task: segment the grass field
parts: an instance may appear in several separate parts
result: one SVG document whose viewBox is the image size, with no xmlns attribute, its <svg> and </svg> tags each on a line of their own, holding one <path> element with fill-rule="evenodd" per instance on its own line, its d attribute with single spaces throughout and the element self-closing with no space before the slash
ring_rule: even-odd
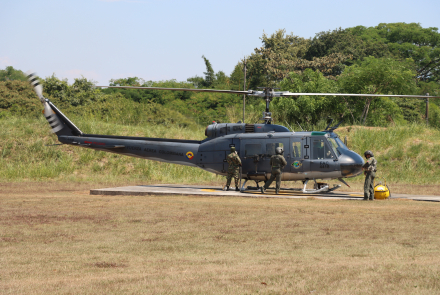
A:
<svg viewBox="0 0 440 295">
<path fill-rule="evenodd" d="M 438 203 L 395 200 L 367 202 L 306 199 L 261 199 L 234 197 L 151 196 L 89 196 L 90 184 L 45 182 L 0 182 L 0 294 L 436 294 L 440 293 L 439 277 L 440 273 L 440 207 Z"/>
</svg>

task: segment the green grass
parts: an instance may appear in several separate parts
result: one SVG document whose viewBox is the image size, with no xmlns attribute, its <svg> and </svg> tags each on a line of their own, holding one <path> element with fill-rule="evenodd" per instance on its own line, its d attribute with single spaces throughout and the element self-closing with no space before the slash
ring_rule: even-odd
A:
<svg viewBox="0 0 440 295">
<path fill-rule="evenodd" d="M 42 115 L 38 119 L 9 116 L 0 120 L 0 181 L 55 181 L 117 183 L 192 183 L 219 184 L 224 182 L 224 178 L 195 168 L 140 159 L 65 145 L 59 146 L 46 146 L 57 143 L 57 136 L 50 133 L 48 124 Z M 383 177 L 390 183 L 422 184 L 440 184 L 440 131 L 436 129 L 415 125 L 380 128 L 361 127 L 357 126 L 340 128 L 336 131 L 342 139 L 347 135 L 349 148 L 362 155 L 365 150 L 372 150 L 378 161 L 378 176 Z M 123 125 L 87 117 L 73 116 L 72 120 L 84 133 L 184 139 L 204 139 L 204 126 L 194 126 L 187 128 L 178 125 L 144 124 Z M 360 183 L 363 181 L 363 177 L 359 176 L 348 181 Z"/>
<path fill-rule="evenodd" d="M 406 126 L 396 126 L 385 128 L 377 128 L 361 127 L 345 128 L 338 132 L 341 138 L 347 135 L 350 148 L 362 155 L 365 150 L 372 150 L 378 162 L 378 176 L 383 177 L 390 182 L 397 183 L 420 184 L 440 184 L 440 130 L 428 127 L 418 124 L 413 124 Z"/>
</svg>

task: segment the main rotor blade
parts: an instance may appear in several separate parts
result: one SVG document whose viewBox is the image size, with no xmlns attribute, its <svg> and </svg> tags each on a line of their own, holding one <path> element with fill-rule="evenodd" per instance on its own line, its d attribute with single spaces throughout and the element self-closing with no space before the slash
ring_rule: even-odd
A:
<svg viewBox="0 0 440 295">
<path fill-rule="evenodd" d="M 127 86 L 96 86 L 94 87 L 103 88 L 113 88 L 130 89 L 134 89 L 155 90 L 161 90 L 182 91 L 203 92 L 229 93 L 232 94 L 242 94 L 240 95 L 247 94 L 251 94 L 254 92 L 252 91 L 246 91 L 226 90 L 206 89 L 198 89 L 178 88 L 173 88 L 153 87 L 147 87 Z"/>
<path fill-rule="evenodd" d="M 250 90 L 246 91 L 230 90 L 204 89 L 173 88 L 155 87 L 149 87 L 127 86 L 94 86 L 100 88 L 109 88 L 132 89 L 157 90 L 181 91 L 202 92 L 224 93 L 245 95 L 258 96 L 264 97 L 267 95 L 270 97 L 297 96 L 340 96 L 363 97 L 390 97 L 413 98 L 440 98 L 440 96 L 418 95 L 397 95 L 375 94 L 358 94 L 336 93 L 292 93 L 287 91 L 275 92 L 270 92 L 266 94 L 264 91 L 256 91 Z"/>
<path fill-rule="evenodd" d="M 440 98 L 440 96 L 415 95 L 395 95 L 375 94 L 354 94 L 334 93 L 297 93 L 283 92 L 279 94 L 281 95 L 279 96 L 343 96 L 364 97 L 388 97 L 419 98 Z"/>
</svg>

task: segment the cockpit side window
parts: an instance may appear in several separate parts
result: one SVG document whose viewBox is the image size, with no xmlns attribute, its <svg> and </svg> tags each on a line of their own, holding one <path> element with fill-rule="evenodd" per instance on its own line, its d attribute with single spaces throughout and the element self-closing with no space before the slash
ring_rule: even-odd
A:
<svg viewBox="0 0 440 295">
<path fill-rule="evenodd" d="M 334 138 L 328 138 L 328 139 L 333 150 L 335 154 L 341 155 L 339 154 L 341 153 L 337 151 L 338 146 L 339 147 L 337 143 Z"/>
<path fill-rule="evenodd" d="M 337 149 L 341 148 L 344 149 L 348 149 L 342 141 L 338 138 L 328 138 L 329 141 L 332 147 L 332 148 L 335 152 L 335 154 L 340 155 L 341 155 L 341 152 Z"/>
<path fill-rule="evenodd" d="M 313 153 L 312 155 L 312 159 L 334 159 L 334 156 L 330 148 L 323 139 L 313 139 L 312 144 Z"/>
</svg>

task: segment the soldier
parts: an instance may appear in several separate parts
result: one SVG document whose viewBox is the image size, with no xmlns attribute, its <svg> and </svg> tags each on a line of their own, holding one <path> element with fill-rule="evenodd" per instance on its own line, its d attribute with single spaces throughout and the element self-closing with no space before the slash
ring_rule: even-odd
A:
<svg viewBox="0 0 440 295">
<path fill-rule="evenodd" d="M 234 177 L 236 189 L 234 190 L 239 191 L 238 185 L 239 183 L 239 169 L 242 165 L 241 161 L 236 151 L 235 147 L 231 147 L 230 150 L 231 152 L 227 157 L 228 166 L 227 181 L 225 189 L 228 192 L 232 177 Z"/>
<path fill-rule="evenodd" d="M 276 155 L 273 155 L 270 160 L 271 170 L 271 176 L 270 178 L 261 189 L 261 192 L 264 194 L 267 189 L 276 177 L 276 194 L 278 194 L 280 189 L 282 171 L 287 164 L 286 160 L 285 159 L 282 154 L 283 154 L 283 150 L 281 147 L 277 147 L 276 150 Z"/>
<path fill-rule="evenodd" d="M 364 196 L 363 200 L 374 200 L 374 189 L 373 185 L 375 176 L 375 172 L 377 171 L 377 161 L 374 157 L 373 153 L 371 151 L 367 150 L 364 154 L 367 160 L 363 167 L 365 177 L 364 190 Z"/>
</svg>

